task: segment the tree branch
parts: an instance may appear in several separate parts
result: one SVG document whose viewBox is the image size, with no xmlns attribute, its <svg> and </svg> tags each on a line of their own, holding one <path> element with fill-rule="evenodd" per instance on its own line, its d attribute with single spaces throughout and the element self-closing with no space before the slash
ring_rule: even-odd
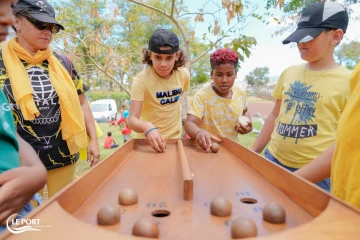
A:
<svg viewBox="0 0 360 240">
<path fill-rule="evenodd" d="M 144 3 L 136 0 L 127 0 L 129 1 L 140 5 L 145 7 L 156 11 L 168 17 L 170 17 L 170 15 L 166 13 L 166 12 L 159 9 L 150 5 Z"/>
</svg>

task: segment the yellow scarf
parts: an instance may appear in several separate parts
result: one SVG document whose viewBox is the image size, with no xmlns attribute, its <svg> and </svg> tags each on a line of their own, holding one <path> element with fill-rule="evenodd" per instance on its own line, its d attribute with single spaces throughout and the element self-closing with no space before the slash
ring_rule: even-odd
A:
<svg viewBox="0 0 360 240">
<path fill-rule="evenodd" d="M 17 43 L 17 38 L 13 38 L 3 47 L 3 61 L 8 74 L 14 97 L 21 110 L 23 116 L 25 120 L 34 120 L 40 113 L 36 106 L 32 96 L 33 91 L 28 73 L 20 59 L 32 64 L 41 64 L 44 60 L 48 60 L 49 65 L 48 70 L 49 74 L 49 78 L 59 98 L 60 104 L 62 138 L 66 141 L 71 155 L 75 154 L 82 148 L 86 147 L 87 142 L 85 124 L 83 113 L 80 104 L 76 88 L 68 72 L 53 54 L 50 46 L 45 50 L 36 52 L 35 56 L 31 56 L 26 50 Z"/>
</svg>

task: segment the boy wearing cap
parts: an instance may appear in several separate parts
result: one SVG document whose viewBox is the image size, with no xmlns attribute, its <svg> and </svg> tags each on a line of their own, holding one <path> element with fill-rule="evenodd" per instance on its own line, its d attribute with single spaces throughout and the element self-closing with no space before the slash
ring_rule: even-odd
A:
<svg viewBox="0 0 360 240">
<path fill-rule="evenodd" d="M 179 39 L 173 32 L 164 29 L 154 31 L 149 39 L 148 48 L 143 49 L 143 63 L 149 66 L 137 75 L 134 79 L 131 91 L 131 97 L 130 114 L 128 122 L 130 128 L 137 132 L 136 138 L 145 138 L 154 150 L 161 152 L 165 151 L 166 147 L 164 139 L 172 138 L 181 138 L 182 126 L 180 111 L 180 98 L 189 87 L 190 77 L 188 70 L 184 67 L 186 60 L 183 52 L 179 47 Z"/>
<path fill-rule="evenodd" d="M 340 119 L 337 132 L 336 145 L 333 158 L 318 158 L 296 172 L 297 175 L 306 179 L 312 182 L 316 182 L 329 177 L 331 172 L 331 180 L 332 194 L 342 199 L 360 210 L 360 177 L 358 170 L 360 167 L 360 149 L 358 145 L 360 141 L 360 136 L 356 130 L 358 128 L 360 121 L 360 113 L 359 109 L 360 103 L 360 95 L 358 94 L 360 91 L 360 64 L 359 62 L 352 74 L 350 81 L 350 90 L 351 94 L 346 107 Z"/>
<path fill-rule="evenodd" d="M 283 41 L 284 44 L 296 42 L 302 59 L 308 63 L 289 67 L 282 73 L 274 89 L 273 96 L 277 98 L 276 104 L 268 117 L 260 134 L 250 149 L 260 154 L 269 141 L 269 146 L 265 153 L 265 157 L 291 171 L 295 171 L 309 163 L 316 158 L 331 158 L 333 152 L 337 126 L 341 114 L 345 107 L 349 94 L 349 80 L 351 72 L 335 62 L 333 55 L 335 46 L 341 41 L 348 25 L 348 16 L 345 8 L 340 4 L 333 2 L 322 2 L 309 5 L 302 14 L 296 31 Z M 327 179 L 316 184 L 329 192 L 330 189 L 330 181 Z"/>
<path fill-rule="evenodd" d="M 127 123 L 127 119 L 129 115 L 129 111 L 128 110 L 124 110 L 121 117 L 118 121 L 117 123 L 120 127 L 120 129 L 123 135 L 124 143 L 125 143 L 130 140 L 131 133 L 131 129 L 129 127 Z"/>
</svg>

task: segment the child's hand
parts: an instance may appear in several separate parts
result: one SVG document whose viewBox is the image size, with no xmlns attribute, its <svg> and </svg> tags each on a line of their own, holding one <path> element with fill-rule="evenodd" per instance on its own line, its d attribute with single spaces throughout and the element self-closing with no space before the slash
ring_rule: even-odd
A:
<svg viewBox="0 0 360 240">
<path fill-rule="evenodd" d="M 157 128 L 153 127 L 149 128 L 144 132 L 148 133 L 146 135 L 146 139 L 149 144 L 155 151 L 160 152 L 164 152 L 166 149 L 166 143 L 165 141 L 160 134 Z"/>
<path fill-rule="evenodd" d="M 205 130 L 201 130 L 203 129 L 199 130 L 197 134 L 196 135 L 196 140 L 198 144 L 203 150 L 208 151 L 210 150 L 210 146 L 212 145 L 212 140 L 216 142 L 221 142 L 221 139 L 216 137 L 212 135 L 208 132 Z"/>
<path fill-rule="evenodd" d="M 36 170 L 32 167 L 21 166 L 17 168 L 6 171 L 0 174 L 0 225 L 5 225 L 9 216 L 19 213 L 26 203 L 28 203 L 37 191 L 44 186 L 36 179 L 37 173 L 37 168 Z"/>
<path fill-rule="evenodd" d="M 251 122 L 247 122 L 247 125 L 241 124 L 239 121 L 235 126 L 235 130 L 240 134 L 246 134 L 251 132 L 253 128 L 252 125 L 252 123 Z"/>
</svg>

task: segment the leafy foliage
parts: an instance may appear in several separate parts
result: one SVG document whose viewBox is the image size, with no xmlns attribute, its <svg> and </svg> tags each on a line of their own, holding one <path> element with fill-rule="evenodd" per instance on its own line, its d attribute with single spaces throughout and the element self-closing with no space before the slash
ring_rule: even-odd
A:
<svg viewBox="0 0 360 240">
<path fill-rule="evenodd" d="M 335 55 L 338 62 L 343 65 L 350 69 L 354 69 L 355 65 L 360 62 L 360 42 L 354 41 L 350 41 L 352 42 L 341 44 L 339 48 L 335 51 Z"/>
<path fill-rule="evenodd" d="M 247 75 L 245 76 L 245 80 L 247 84 L 256 89 L 257 89 L 262 86 L 265 86 L 270 81 L 269 72 L 269 68 L 267 67 L 257 67 L 251 72 Z"/>
</svg>

